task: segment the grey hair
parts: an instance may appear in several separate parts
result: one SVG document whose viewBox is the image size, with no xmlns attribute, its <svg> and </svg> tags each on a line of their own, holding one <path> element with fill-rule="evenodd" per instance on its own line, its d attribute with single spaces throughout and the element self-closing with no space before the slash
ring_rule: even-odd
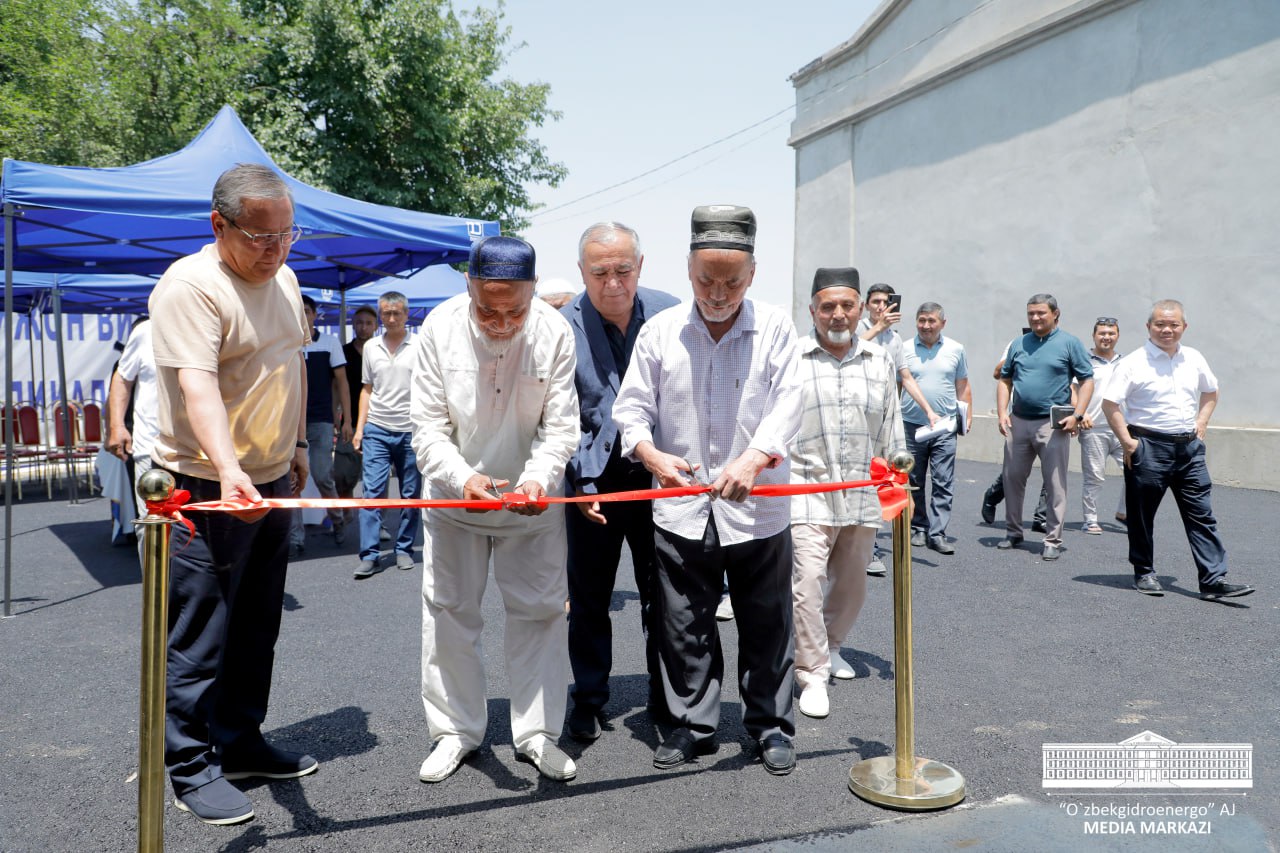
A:
<svg viewBox="0 0 1280 853">
<path fill-rule="evenodd" d="M 641 242 L 638 233 L 630 227 L 615 221 L 603 221 L 592 225 L 583 232 L 579 242 L 579 261 L 583 258 L 587 245 L 594 243 L 609 245 L 617 241 L 619 235 L 625 235 L 633 241 L 634 253 L 637 262 L 642 256 Z"/>
<path fill-rule="evenodd" d="M 273 199 L 287 198 L 292 206 L 293 198 L 290 189 L 281 176 L 265 165 L 252 163 L 240 163 L 220 175 L 214 186 L 212 198 L 212 208 L 228 220 L 237 220 L 243 213 L 243 202 L 247 199 Z"/>
<path fill-rule="evenodd" d="M 923 302 L 916 311 L 917 318 L 922 314 L 937 314 L 940 320 L 945 321 L 946 317 L 943 307 L 939 304 L 935 302 Z"/>
<path fill-rule="evenodd" d="M 1183 323 L 1187 322 L 1184 307 L 1180 301 L 1172 299 L 1163 299 L 1155 302 L 1152 306 L 1148 321 L 1149 324 L 1154 321 L 1156 313 L 1160 311 L 1176 310 L 1181 314 Z"/>
<path fill-rule="evenodd" d="M 403 293 L 396 291 L 387 291 L 379 296 L 378 301 L 380 310 L 385 305 L 396 304 L 408 310 L 407 298 Z"/>
<path fill-rule="evenodd" d="M 1037 293 L 1030 297 L 1027 302 L 1028 306 L 1035 304 L 1046 304 L 1054 314 L 1059 313 L 1059 307 L 1056 298 L 1050 294 L 1046 293 Z"/>
</svg>

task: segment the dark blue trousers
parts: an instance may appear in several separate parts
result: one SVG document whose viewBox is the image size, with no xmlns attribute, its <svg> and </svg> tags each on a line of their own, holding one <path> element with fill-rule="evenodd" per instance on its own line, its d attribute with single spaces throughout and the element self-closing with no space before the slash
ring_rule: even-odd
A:
<svg viewBox="0 0 1280 853">
<path fill-rule="evenodd" d="M 165 759 L 175 794 L 180 796 L 221 776 L 222 753 L 251 754 L 262 747 L 261 725 L 266 717 L 276 643 L 280 625 L 287 568 L 290 511 L 272 510 L 254 523 L 245 523 L 226 513 L 191 512 L 188 516 L 195 526 L 194 538 L 181 523 L 173 526 L 169 594 Z M 176 474 L 177 488 L 191 491 L 192 502 L 219 499 L 220 483 Z M 273 482 L 255 485 L 264 498 L 290 496 L 288 475 Z"/>
<path fill-rule="evenodd" d="M 929 538 L 945 536 L 950 517 L 954 493 L 954 478 L 957 438 L 954 433 L 934 437 L 920 443 L 914 437 L 917 430 L 926 425 L 903 422 L 908 449 L 915 461 L 909 476 L 911 486 L 916 490 L 911 525 L 913 531 L 924 531 Z M 925 493 L 925 481 L 930 474 L 931 487 L 928 502 Z"/>
<path fill-rule="evenodd" d="M 1192 552 L 1201 589 L 1222 579 L 1227 571 L 1226 550 L 1217 532 L 1216 520 L 1211 509 L 1211 482 L 1205 461 L 1205 444 L 1198 439 L 1183 444 L 1157 438 L 1135 436 L 1140 445 L 1124 471 L 1125 480 L 1130 561 L 1137 577 L 1154 573 L 1154 519 L 1165 492 L 1172 490 Z"/>
<path fill-rule="evenodd" d="M 630 547 L 636 586 L 639 593 L 642 635 L 649 678 L 649 702 L 665 710 L 665 700 L 661 685 L 653 610 L 655 560 L 652 504 L 648 500 L 600 504 L 608 523 L 603 525 L 590 521 L 574 506 L 565 507 L 568 546 L 567 571 L 570 603 L 568 645 L 574 679 L 573 702 L 599 712 L 610 698 L 608 680 L 611 671 L 613 638 L 610 610 L 623 541 Z M 604 492 L 650 488 L 652 476 L 646 471 L 610 478 L 608 469 L 596 486 Z"/>
</svg>

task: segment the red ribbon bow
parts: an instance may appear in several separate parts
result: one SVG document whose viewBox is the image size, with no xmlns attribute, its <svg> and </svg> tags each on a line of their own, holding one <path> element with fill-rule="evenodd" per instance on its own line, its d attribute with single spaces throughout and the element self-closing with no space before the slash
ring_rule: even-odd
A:
<svg viewBox="0 0 1280 853">
<path fill-rule="evenodd" d="M 902 513 L 908 504 L 909 495 L 903 486 L 908 482 L 908 474 L 893 467 L 883 458 L 874 457 L 871 464 L 870 473 L 873 480 L 882 482 L 877 488 L 883 520 L 892 520 Z"/>
<path fill-rule="evenodd" d="M 191 496 L 189 490 L 175 489 L 168 499 L 159 501 L 146 500 L 145 504 L 148 514 L 170 518 L 182 524 L 187 529 L 190 536 L 195 537 L 195 528 L 193 522 L 182 515 L 180 509 L 189 502 Z"/>
</svg>

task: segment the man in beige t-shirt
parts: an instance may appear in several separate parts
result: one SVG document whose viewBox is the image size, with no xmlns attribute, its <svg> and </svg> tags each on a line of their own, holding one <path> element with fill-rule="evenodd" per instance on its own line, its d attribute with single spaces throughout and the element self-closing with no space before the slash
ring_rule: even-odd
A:
<svg viewBox="0 0 1280 853">
<path fill-rule="evenodd" d="M 306 370 L 300 354 L 308 339 L 297 278 L 284 262 L 297 235 L 291 196 L 284 181 L 266 166 L 242 163 L 220 176 L 214 188 L 211 222 L 216 242 L 172 264 L 149 299 L 158 387 L 159 431 L 153 450 L 153 464 L 174 473 L 178 488 L 190 491 L 193 500 L 258 500 L 299 494 L 308 474 L 305 430 Z M 213 825 L 239 823 L 254 816 L 249 799 L 227 780 L 254 777 L 282 779 L 307 775 L 318 767 L 314 758 L 268 745 L 259 730 L 266 713 L 285 585 L 290 519 L 288 510 L 251 510 L 244 513 L 191 513 L 195 533 L 175 525 L 172 546 L 165 756 L 178 807 Z"/>
</svg>

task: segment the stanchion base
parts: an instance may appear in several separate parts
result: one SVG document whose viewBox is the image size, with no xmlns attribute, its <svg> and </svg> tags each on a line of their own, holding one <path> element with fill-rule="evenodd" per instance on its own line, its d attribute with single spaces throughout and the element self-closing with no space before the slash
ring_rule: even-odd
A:
<svg viewBox="0 0 1280 853">
<path fill-rule="evenodd" d="M 961 802 L 965 796 L 964 776 L 950 766 L 925 758 L 916 758 L 913 778 L 900 780 L 896 776 L 896 758 L 892 754 L 864 760 L 853 766 L 849 774 L 849 787 L 852 793 L 865 800 L 884 807 L 912 811 L 921 811 L 948 808 Z"/>
</svg>

